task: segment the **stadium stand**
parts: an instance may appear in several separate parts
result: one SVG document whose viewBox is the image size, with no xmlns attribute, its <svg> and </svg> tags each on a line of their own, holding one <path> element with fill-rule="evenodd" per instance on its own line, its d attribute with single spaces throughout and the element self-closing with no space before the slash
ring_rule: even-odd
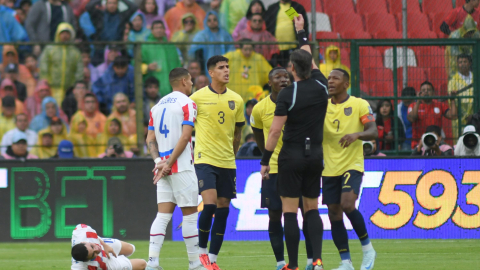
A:
<svg viewBox="0 0 480 270">
<path fill-rule="evenodd" d="M 335 31 L 342 33 L 342 32 L 351 31 L 359 31 L 364 32 L 364 28 L 362 19 L 360 15 L 353 13 L 335 13 L 337 14 L 332 14 L 330 18 L 331 18 L 332 30 Z M 348 17 L 348 20 L 344 19 Z"/>
<path fill-rule="evenodd" d="M 384 66 L 393 70 L 393 50 L 394 49 L 390 48 L 384 51 Z M 408 47 L 407 52 L 407 65 L 410 66 L 416 67 L 417 66 L 417 62 L 416 60 L 414 51 Z M 405 66 L 404 55 L 403 48 L 399 47 L 397 47 L 397 68 Z"/>
<path fill-rule="evenodd" d="M 456 2 L 455 7 L 459 7 L 463 6 L 466 2 L 465 0 L 456 0 L 455 2 L 455 4 Z"/>
<path fill-rule="evenodd" d="M 432 18 L 435 14 L 442 13 L 446 13 L 450 12 L 453 8 L 451 0 L 423 0 L 422 5 L 422 10 L 424 14 L 426 14 Z"/>
<path fill-rule="evenodd" d="M 387 31 L 397 31 L 396 22 L 394 16 L 390 14 L 376 13 L 372 13 L 374 14 L 369 14 L 365 15 L 365 21 L 366 31 L 373 35 L 377 32 L 382 30 Z"/>
<path fill-rule="evenodd" d="M 432 31 L 436 33 L 437 34 L 439 38 L 448 38 L 448 36 L 441 31 L 440 28 L 441 25 L 444 21 L 448 13 L 444 12 L 440 12 L 440 13 L 433 14 L 432 13 L 430 18 L 432 22 Z"/>
<path fill-rule="evenodd" d="M 389 9 L 390 13 L 394 15 L 402 13 L 402 1 L 396 0 L 387 0 L 388 6 L 389 4 Z M 407 0 L 407 12 L 410 13 L 419 13 L 421 12 L 419 2 L 418 0 Z"/>
<path fill-rule="evenodd" d="M 333 1 L 325 1 L 324 4 L 325 12 L 330 15 L 330 14 L 341 13 L 355 13 L 355 8 L 352 0 L 337 0 Z"/>
<path fill-rule="evenodd" d="M 363 15 L 375 13 L 388 13 L 387 5 L 386 4 L 385 0 L 357 0 L 356 6 L 358 14 L 363 14 Z"/>
<path fill-rule="evenodd" d="M 296 0 L 296 2 L 297 2 L 303 6 L 305 8 L 306 12 L 311 12 L 312 8 L 312 1 L 310 0 Z M 322 14 L 324 10 L 323 9 L 322 4 L 320 0 L 316 0 L 316 12 L 322 12 Z"/>
<path fill-rule="evenodd" d="M 329 17 L 327 14 L 318 12 L 316 14 L 316 30 L 317 32 L 319 31 L 330 32 L 333 30 L 332 29 Z M 309 12 L 307 12 L 307 16 L 310 22 L 312 19 L 312 14 Z M 309 28 L 310 26 L 309 32 L 312 33 L 312 27 L 310 23 Z"/>
</svg>

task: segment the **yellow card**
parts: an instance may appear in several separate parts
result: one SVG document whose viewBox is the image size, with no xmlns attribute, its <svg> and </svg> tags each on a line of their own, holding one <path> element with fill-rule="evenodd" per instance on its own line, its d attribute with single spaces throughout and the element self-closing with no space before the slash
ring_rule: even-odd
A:
<svg viewBox="0 0 480 270">
<path fill-rule="evenodd" d="M 289 9 L 285 11 L 285 12 L 290 19 L 291 20 L 295 19 L 294 18 L 294 17 L 298 17 L 299 15 L 296 10 L 292 7 L 289 8 Z"/>
</svg>

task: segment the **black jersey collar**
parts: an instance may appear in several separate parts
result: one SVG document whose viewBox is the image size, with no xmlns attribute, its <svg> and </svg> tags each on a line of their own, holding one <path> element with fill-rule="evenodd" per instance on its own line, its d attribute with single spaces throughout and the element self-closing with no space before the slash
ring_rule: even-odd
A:
<svg viewBox="0 0 480 270">
<path fill-rule="evenodd" d="M 227 92 L 227 88 L 225 88 L 224 92 L 220 93 L 217 93 L 211 86 L 211 84 L 209 84 L 208 87 L 210 90 L 216 94 L 225 94 Z"/>
<path fill-rule="evenodd" d="M 346 102 L 350 97 L 350 95 L 347 95 L 347 98 L 341 102 L 339 103 L 337 103 L 333 102 L 333 98 L 332 100 L 332 104 L 336 104 L 334 105 L 339 104 L 341 104 Z"/>
</svg>

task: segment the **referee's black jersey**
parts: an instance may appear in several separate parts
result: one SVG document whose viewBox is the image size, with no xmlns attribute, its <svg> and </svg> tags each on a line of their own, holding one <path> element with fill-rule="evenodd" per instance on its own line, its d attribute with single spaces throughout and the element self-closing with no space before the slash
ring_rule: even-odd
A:
<svg viewBox="0 0 480 270">
<path fill-rule="evenodd" d="M 323 140 L 323 133 L 324 121 L 328 104 L 328 100 L 327 87 L 328 83 L 326 78 L 317 68 L 311 71 L 311 78 L 297 82 L 281 90 L 277 98 L 275 116 L 288 116 L 284 129 L 283 140 L 284 144 L 293 143 L 299 143 L 304 144 L 307 137 L 309 137 L 312 144 L 321 144 Z"/>
</svg>

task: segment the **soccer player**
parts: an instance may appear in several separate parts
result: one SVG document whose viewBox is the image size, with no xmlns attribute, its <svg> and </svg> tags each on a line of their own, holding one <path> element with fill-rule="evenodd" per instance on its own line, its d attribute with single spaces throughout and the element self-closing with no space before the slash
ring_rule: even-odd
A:
<svg viewBox="0 0 480 270">
<path fill-rule="evenodd" d="M 199 259 L 198 250 L 197 208 L 198 202 L 198 193 L 197 178 L 194 170 L 191 141 L 191 137 L 196 116 L 196 104 L 187 96 L 191 94 L 192 85 L 191 76 L 185 68 L 174 68 L 169 75 L 169 81 L 173 91 L 161 99 L 151 110 L 146 143 L 156 165 L 154 169 L 156 173 L 153 180 L 157 187 L 158 214 L 152 224 L 150 232 L 149 259 L 147 269 L 161 270 L 159 263 L 159 256 L 165 237 L 166 229 L 176 205 L 181 208 L 183 215 L 182 233 L 187 249 L 189 264 L 189 269 L 206 270 L 202 265 Z"/>
<path fill-rule="evenodd" d="M 117 239 L 99 237 L 94 229 L 87 225 L 83 224 L 78 224 L 72 233 L 72 250 L 71 248 L 72 261 L 71 270 L 143 270 L 146 266 L 145 260 L 141 259 L 128 259 L 127 257 L 133 254 L 135 250 L 135 245 L 121 241 Z"/>
<path fill-rule="evenodd" d="M 320 194 L 320 180 L 323 167 L 323 153 L 322 148 L 324 120 L 328 103 L 327 89 L 326 85 L 327 81 L 313 61 L 305 30 L 303 17 L 301 15 L 295 19 L 295 26 L 299 42 L 302 50 L 295 50 L 289 58 L 293 65 L 292 71 L 295 81 L 292 85 L 285 88 L 279 93 L 276 104 L 275 113 L 261 162 L 261 175 L 265 178 L 269 178 L 269 162 L 283 129 L 283 145 L 278 157 L 278 181 L 277 185 L 278 193 L 281 197 L 285 224 L 285 238 L 289 260 L 289 264 L 284 266 L 283 270 L 298 269 L 298 248 L 300 237 L 297 216 L 299 198 L 302 197 L 305 215 L 308 225 L 308 231 L 313 251 L 313 270 L 323 269 L 321 258 L 323 234 L 323 224 L 320 218 L 318 208 L 318 198 Z"/>
<path fill-rule="evenodd" d="M 236 170 L 235 155 L 238 150 L 241 136 L 241 128 L 245 124 L 244 109 L 244 103 L 241 96 L 226 87 L 229 81 L 229 66 L 227 58 L 218 55 L 210 58 L 207 63 L 208 72 L 212 80 L 211 84 L 197 91 L 190 97 L 198 106 L 198 114 L 195 126 L 196 133 L 195 156 L 195 170 L 198 177 L 198 187 L 203 199 L 204 207 L 199 219 L 199 236 L 200 258 L 205 268 L 210 266 L 215 270 L 220 269 L 216 262 L 224 237 L 231 198 L 236 198 Z M 212 229 L 209 253 L 207 256 L 207 245 L 211 229 Z M 215 219 L 212 227 L 212 218 L 215 213 Z"/>
<path fill-rule="evenodd" d="M 366 100 L 347 95 L 347 90 L 349 86 L 349 75 L 344 69 L 333 69 L 329 75 L 328 80 L 328 89 L 330 97 L 324 127 L 324 138 L 323 145 L 325 161 L 325 168 L 322 175 L 323 183 L 323 204 L 328 205 L 328 213 L 330 220 L 333 240 L 339 252 L 342 261 L 340 267 L 335 270 L 353 270 L 349 249 L 347 232 L 343 220 L 343 212 L 348 217 L 361 242 L 364 255 L 361 270 L 369 270 L 373 269 L 376 253 L 369 239 L 364 220 L 362 215 L 355 207 L 355 201 L 357 201 L 364 170 L 363 141 L 375 140 L 378 136 L 375 121 L 372 110 Z"/>
<path fill-rule="evenodd" d="M 277 263 L 277 270 L 282 269 L 285 265 L 284 256 L 283 229 L 281 221 L 282 215 L 282 204 L 280 196 L 277 194 L 278 156 L 282 147 L 282 135 L 280 137 L 269 164 L 270 168 L 269 179 L 262 180 L 261 199 L 261 208 L 268 208 L 269 220 L 269 236 L 272 248 L 274 252 Z M 269 84 L 272 90 L 272 94 L 260 101 L 253 109 L 250 119 L 250 121 L 255 137 L 258 146 L 262 152 L 264 151 L 265 139 L 268 135 L 273 119 L 278 95 L 281 90 L 289 85 L 289 75 L 286 69 L 282 67 L 276 67 L 269 72 Z M 308 235 L 308 224 L 304 218 L 303 228 L 303 232 L 305 236 L 307 251 L 307 265 L 306 270 L 313 270 L 313 264 L 311 245 Z"/>
</svg>

